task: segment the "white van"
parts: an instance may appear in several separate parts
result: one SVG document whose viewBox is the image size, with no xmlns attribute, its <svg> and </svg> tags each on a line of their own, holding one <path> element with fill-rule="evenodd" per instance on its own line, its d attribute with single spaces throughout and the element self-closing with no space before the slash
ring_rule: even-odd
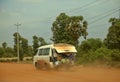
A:
<svg viewBox="0 0 120 82">
<path fill-rule="evenodd" d="M 52 68 L 61 64 L 66 63 L 71 63 L 71 60 L 73 63 L 74 59 L 75 55 L 76 55 L 77 51 L 73 45 L 62 43 L 57 43 L 59 44 L 54 44 L 42 46 L 38 48 L 37 54 L 35 55 L 33 59 L 34 61 L 33 62 L 36 68 L 48 67 Z"/>
</svg>

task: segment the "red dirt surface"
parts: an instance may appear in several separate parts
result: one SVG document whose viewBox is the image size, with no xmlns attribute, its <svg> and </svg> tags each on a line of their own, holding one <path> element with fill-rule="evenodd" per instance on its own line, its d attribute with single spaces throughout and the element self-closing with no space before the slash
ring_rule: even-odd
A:
<svg viewBox="0 0 120 82">
<path fill-rule="evenodd" d="M 43 70 L 36 70 L 34 66 L 31 64 L 24 64 L 8 63 L 0 63 L 0 82 L 120 82 L 120 69 L 111 68 L 99 67 L 82 67 L 78 66 L 74 67 L 70 72 L 70 70 L 68 71 L 64 71 L 66 70 L 62 71 L 52 70 L 47 71 Z"/>
</svg>

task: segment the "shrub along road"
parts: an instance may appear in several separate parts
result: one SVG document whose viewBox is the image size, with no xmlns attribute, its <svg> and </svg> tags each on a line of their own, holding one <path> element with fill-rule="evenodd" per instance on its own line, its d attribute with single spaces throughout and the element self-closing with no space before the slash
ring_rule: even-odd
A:
<svg viewBox="0 0 120 82">
<path fill-rule="evenodd" d="M 120 69 L 111 68 L 101 67 L 87 67 L 79 66 L 79 67 L 77 66 L 72 68 L 72 70 L 66 70 L 66 71 L 64 70 L 60 71 L 52 70 L 46 71 L 48 70 L 36 70 L 32 64 L 24 64 L 8 63 L 0 63 L 0 82 L 120 82 Z"/>
</svg>

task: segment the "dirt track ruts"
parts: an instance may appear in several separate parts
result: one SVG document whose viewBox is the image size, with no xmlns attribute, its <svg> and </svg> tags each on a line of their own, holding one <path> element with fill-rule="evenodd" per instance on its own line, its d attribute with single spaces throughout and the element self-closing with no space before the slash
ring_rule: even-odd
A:
<svg viewBox="0 0 120 82">
<path fill-rule="evenodd" d="M 111 68 L 91 67 L 76 67 L 70 71 L 61 71 L 51 70 L 47 71 L 43 70 L 36 70 L 32 64 L 24 64 L 8 63 L 0 63 L 0 82 L 120 82 L 120 69 Z"/>
</svg>

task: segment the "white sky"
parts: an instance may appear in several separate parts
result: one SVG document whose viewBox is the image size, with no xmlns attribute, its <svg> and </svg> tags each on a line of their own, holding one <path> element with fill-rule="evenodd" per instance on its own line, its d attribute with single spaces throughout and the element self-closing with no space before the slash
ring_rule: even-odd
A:
<svg viewBox="0 0 120 82">
<path fill-rule="evenodd" d="M 46 38 L 44 39 L 48 42 L 50 42 L 50 38 L 52 37 L 52 33 L 51 28 L 52 24 L 55 19 L 60 13 L 65 12 L 66 14 L 71 16 L 72 15 L 78 16 L 80 15 L 84 16 L 85 20 L 89 23 L 88 28 L 88 34 L 89 32 L 88 38 L 92 38 L 91 37 L 95 38 L 99 38 L 103 39 L 106 37 L 107 31 L 108 28 L 110 24 L 109 25 L 108 20 L 112 17 L 117 17 L 119 16 L 119 12 L 118 9 L 120 9 L 120 0 L 0 0 L 0 46 L 3 42 L 7 42 L 9 47 L 13 45 L 13 33 L 15 33 L 17 29 L 15 25 L 14 24 L 18 22 L 22 24 L 21 25 L 19 28 L 20 35 L 29 40 L 29 44 L 32 44 L 32 36 L 37 35 L 35 36 Z M 81 37 L 80 39 L 82 39 Z"/>
</svg>

